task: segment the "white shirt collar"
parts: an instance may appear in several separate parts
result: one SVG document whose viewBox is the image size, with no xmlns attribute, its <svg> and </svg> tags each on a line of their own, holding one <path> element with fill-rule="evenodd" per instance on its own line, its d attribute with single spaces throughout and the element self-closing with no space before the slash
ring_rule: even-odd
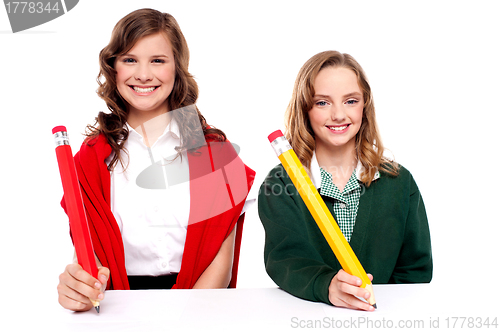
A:
<svg viewBox="0 0 500 332">
<path fill-rule="evenodd" d="M 310 166 L 310 173 L 311 179 L 317 190 L 321 187 L 321 174 L 320 167 L 317 160 L 316 156 L 315 151 L 313 151 L 313 155 L 311 159 Z M 361 182 L 361 174 L 364 170 L 365 169 L 361 162 L 358 160 L 357 166 L 355 170 L 357 179 Z M 372 181 L 374 181 L 380 178 L 380 174 L 378 170 L 377 171 L 374 175 Z"/>
<path fill-rule="evenodd" d="M 313 151 L 313 155 L 311 159 L 310 166 L 311 179 L 317 190 L 321 187 L 321 176 L 320 167 L 317 160 L 316 156 L 315 151 Z"/>
<path fill-rule="evenodd" d="M 158 141 L 160 140 L 168 134 L 172 137 L 178 139 L 180 139 L 180 130 L 178 125 L 176 121 L 172 118 L 169 123 L 166 127 L 162 135 L 158 137 Z M 142 127 L 137 127 L 136 129 L 132 128 L 126 121 L 125 125 L 127 128 L 129 132 L 129 139 L 131 139 L 138 140 L 142 142 L 143 141 L 143 137 L 142 133 L 143 131 Z M 147 127 L 146 125 L 146 129 L 147 131 Z"/>
</svg>

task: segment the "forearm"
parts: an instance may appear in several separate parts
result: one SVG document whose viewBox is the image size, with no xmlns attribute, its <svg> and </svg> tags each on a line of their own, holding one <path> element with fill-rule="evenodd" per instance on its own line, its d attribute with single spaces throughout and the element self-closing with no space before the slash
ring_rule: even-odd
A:
<svg viewBox="0 0 500 332">
<path fill-rule="evenodd" d="M 264 252 L 264 260 L 267 273 L 276 284 L 286 291 L 298 297 L 312 301 L 318 301 L 329 303 L 328 296 L 328 288 L 332 279 L 337 271 L 326 263 L 316 247 L 321 240 L 326 241 L 320 238 L 309 238 L 310 230 L 299 225 L 306 224 L 300 220 L 292 220 L 276 215 L 270 215 L 271 211 L 262 206 L 258 213 L 266 231 L 266 238 Z M 294 219 L 301 218 L 300 213 L 296 213 Z"/>
<path fill-rule="evenodd" d="M 302 257 L 295 256 L 282 260 L 278 261 L 271 258 L 266 259 L 266 270 L 275 283 L 283 289 L 291 294 L 303 299 L 319 302 L 330 303 L 328 296 L 328 288 L 333 278 L 337 272 L 323 262 L 312 260 Z"/>
<path fill-rule="evenodd" d="M 232 271 L 234 251 L 235 237 L 235 227 L 223 243 L 218 253 L 212 262 L 202 274 L 193 287 L 195 289 L 227 288 L 230 282 L 232 276 L 231 271 Z"/>
<path fill-rule="evenodd" d="M 323 256 L 333 255 L 319 229 L 316 225 L 309 212 L 293 185 L 281 168 L 277 167 L 272 171 L 261 187 L 258 203 L 259 216 L 266 233 L 264 256 L 266 270 L 275 283 L 283 289 L 298 297 L 313 301 L 320 301 L 328 303 L 328 288 L 331 281 L 338 270 L 328 264 Z"/>
</svg>

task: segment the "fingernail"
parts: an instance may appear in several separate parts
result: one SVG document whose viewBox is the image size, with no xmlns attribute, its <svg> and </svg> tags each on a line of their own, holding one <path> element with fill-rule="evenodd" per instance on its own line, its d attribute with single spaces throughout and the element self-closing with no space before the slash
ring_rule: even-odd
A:
<svg viewBox="0 0 500 332">
<path fill-rule="evenodd" d="M 101 300 L 105 297 L 104 296 L 101 292 L 98 296 L 98 299 Z"/>
<path fill-rule="evenodd" d="M 94 286 L 96 286 L 94 287 L 99 289 L 103 286 L 98 282 L 96 282 Z"/>
</svg>

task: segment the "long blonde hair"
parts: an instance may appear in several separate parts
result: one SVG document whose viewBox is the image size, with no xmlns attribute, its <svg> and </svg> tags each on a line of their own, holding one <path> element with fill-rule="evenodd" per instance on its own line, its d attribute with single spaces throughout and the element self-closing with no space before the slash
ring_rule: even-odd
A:
<svg viewBox="0 0 500 332">
<path fill-rule="evenodd" d="M 365 169 L 361 176 L 361 181 L 368 187 L 378 169 L 394 176 L 398 175 L 398 165 L 392 161 L 383 156 L 384 150 L 375 117 L 375 109 L 371 89 L 363 69 L 351 55 L 334 51 L 325 51 L 315 55 L 306 62 L 300 70 L 296 79 L 291 100 L 287 108 L 285 119 L 286 131 L 285 135 L 303 165 L 309 168 L 315 145 L 315 136 L 309 121 L 308 113 L 314 105 L 313 98 L 315 94 L 314 83 L 319 72 L 323 69 L 329 67 L 344 67 L 351 70 L 356 74 L 359 85 L 363 93 L 364 102 L 362 124 L 357 134 L 355 147 L 357 157 Z"/>
</svg>

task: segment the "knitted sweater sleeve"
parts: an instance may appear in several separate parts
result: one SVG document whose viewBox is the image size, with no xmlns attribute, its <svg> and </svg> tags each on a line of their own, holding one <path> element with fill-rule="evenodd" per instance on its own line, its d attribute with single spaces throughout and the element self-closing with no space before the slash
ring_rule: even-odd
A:
<svg viewBox="0 0 500 332">
<path fill-rule="evenodd" d="M 430 282 L 432 278 L 433 262 L 432 263 L 431 242 L 429 228 L 425 207 L 422 197 L 414 178 L 410 175 L 408 179 L 408 186 L 410 190 L 408 209 L 405 223 L 404 240 L 394 269 L 389 283 L 422 283 Z"/>
<path fill-rule="evenodd" d="M 337 271 L 328 266 L 318 252 L 313 243 L 315 239 L 325 241 L 306 225 L 309 212 L 303 203 L 297 191 L 281 165 L 279 165 L 270 172 L 260 189 L 258 199 L 258 209 L 260 218 L 266 233 L 264 254 L 265 266 L 269 275 L 279 287 L 297 297 L 309 300 L 330 303 L 328 299 L 328 286 Z"/>
</svg>

